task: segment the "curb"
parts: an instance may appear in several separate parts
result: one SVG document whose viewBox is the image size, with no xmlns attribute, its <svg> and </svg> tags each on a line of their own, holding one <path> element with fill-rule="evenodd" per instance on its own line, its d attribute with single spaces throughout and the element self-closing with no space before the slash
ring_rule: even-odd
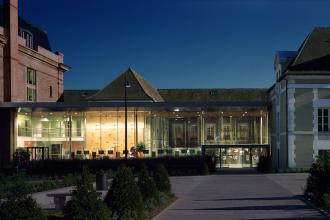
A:
<svg viewBox="0 0 330 220">
<path fill-rule="evenodd" d="M 164 209 L 154 217 L 153 216 L 152 220 L 156 220 L 160 217 L 161 217 L 162 214 L 163 216 L 163 213 L 171 208 L 177 201 L 182 200 L 179 198 L 178 197 L 175 201 Z"/>
</svg>

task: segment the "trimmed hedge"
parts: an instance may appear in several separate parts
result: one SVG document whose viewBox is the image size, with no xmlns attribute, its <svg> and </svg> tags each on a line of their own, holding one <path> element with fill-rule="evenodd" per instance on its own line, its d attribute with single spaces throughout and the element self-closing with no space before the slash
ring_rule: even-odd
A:
<svg viewBox="0 0 330 220">
<path fill-rule="evenodd" d="M 146 166 L 144 165 L 138 176 L 138 181 L 137 183 L 139 188 L 142 195 L 143 200 L 146 206 L 153 202 L 159 203 L 159 193 L 157 189 L 156 184 L 153 178 L 151 176 L 150 178 L 149 172 Z"/>
<path fill-rule="evenodd" d="M 154 172 L 153 178 L 154 178 L 156 186 L 159 191 L 164 193 L 166 194 L 170 194 L 171 190 L 171 184 L 169 179 L 167 170 L 166 169 L 162 164 L 158 164 L 155 171 Z"/>
<path fill-rule="evenodd" d="M 121 166 L 118 170 L 111 184 L 111 186 L 106 196 L 104 201 L 109 207 L 113 214 L 119 219 L 131 219 L 142 220 L 144 217 L 144 205 L 141 193 L 132 173 L 131 169 L 125 166 Z"/>
<path fill-rule="evenodd" d="M 304 194 L 307 198 L 311 200 L 315 205 L 320 206 L 324 206 L 328 208 L 330 201 L 329 202 L 330 186 L 330 158 L 318 158 L 316 162 L 312 164 L 312 166 L 310 170 L 310 174 L 307 180 L 307 182 Z"/>
<path fill-rule="evenodd" d="M 88 169 L 84 169 L 79 179 L 76 184 L 76 188 L 72 194 L 72 200 L 68 201 L 64 208 L 64 215 L 65 219 L 79 220 L 83 219 L 96 220 L 110 220 L 111 212 L 103 201 L 94 189 L 93 189 L 91 176 Z"/>
<path fill-rule="evenodd" d="M 197 156 L 191 156 L 187 157 L 170 157 L 152 158 L 130 159 L 126 160 L 122 159 L 106 159 L 84 160 L 54 160 L 32 161 L 29 163 L 26 169 L 27 174 L 31 175 L 62 176 L 71 173 L 82 172 L 82 167 L 87 166 L 94 173 L 100 170 L 117 170 L 120 166 L 125 165 L 132 167 L 134 172 L 139 171 L 144 163 L 149 169 L 154 170 L 159 163 L 163 164 L 171 176 L 180 175 L 200 175 L 205 174 L 206 166 L 207 166 L 210 173 L 215 172 L 215 164 L 210 156 L 203 157 Z"/>
<path fill-rule="evenodd" d="M 260 172 L 264 173 L 268 173 L 272 171 L 272 165 L 271 156 L 260 156 L 259 161 L 257 166 L 257 170 Z"/>
</svg>

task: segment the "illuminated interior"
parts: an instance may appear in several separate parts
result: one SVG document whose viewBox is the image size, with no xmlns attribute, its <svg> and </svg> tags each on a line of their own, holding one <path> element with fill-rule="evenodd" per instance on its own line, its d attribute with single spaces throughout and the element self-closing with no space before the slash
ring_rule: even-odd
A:
<svg viewBox="0 0 330 220">
<path fill-rule="evenodd" d="M 139 144 L 143 144 L 146 148 L 138 155 L 142 157 L 194 155 L 200 155 L 202 145 L 225 145 L 232 146 L 236 144 L 243 145 L 249 145 L 268 144 L 268 116 L 266 111 L 258 109 L 233 109 L 205 111 L 201 110 L 172 109 L 168 110 L 142 109 L 132 109 L 127 111 L 127 145 L 130 157 L 136 157 L 135 147 Z M 64 111 L 52 111 L 25 109 L 19 109 L 17 115 L 17 141 L 16 147 L 31 150 L 31 158 L 38 159 L 46 156 L 52 159 L 68 159 L 73 157 L 82 159 L 99 158 L 117 158 L 124 157 L 125 143 L 125 113 L 123 109 L 113 108 L 95 109 L 83 111 L 72 110 Z M 233 152 L 242 156 L 246 150 L 242 148 L 232 149 L 227 148 L 222 152 L 222 157 Z M 244 165 L 244 160 L 239 163 Z M 233 154 L 231 158 L 237 158 Z M 222 164 L 227 164 L 225 160 Z"/>
</svg>

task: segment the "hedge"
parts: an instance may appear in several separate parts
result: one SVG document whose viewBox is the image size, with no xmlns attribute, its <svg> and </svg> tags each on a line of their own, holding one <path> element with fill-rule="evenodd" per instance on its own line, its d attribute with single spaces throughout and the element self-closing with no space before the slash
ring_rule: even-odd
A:
<svg viewBox="0 0 330 220">
<path fill-rule="evenodd" d="M 70 173 L 74 173 L 81 172 L 83 167 L 86 166 L 94 173 L 100 170 L 111 170 L 116 171 L 120 166 L 125 165 L 131 167 L 135 173 L 141 169 L 144 163 L 149 169 L 154 170 L 159 163 L 163 164 L 171 176 L 178 175 L 198 175 L 205 174 L 206 165 L 210 173 L 215 172 L 215 164 L 213 159 L 209 156 L 203 157 L 197 156 L 189 157 L 170 157 L 152 158 L 130 159 L 127 160 L 123 159 L 105 159 L 83 160 L 73 159 L 75 160 L 50 160 L 30 161 L 26 169 L 26 173 L 30 175 L 57 176 L 63 176 Z"/>
</svg>

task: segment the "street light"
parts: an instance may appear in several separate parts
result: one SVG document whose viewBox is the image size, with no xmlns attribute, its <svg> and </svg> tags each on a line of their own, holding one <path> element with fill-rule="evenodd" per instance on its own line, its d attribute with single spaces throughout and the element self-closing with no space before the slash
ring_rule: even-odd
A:
<svg viewBox="0 0 330 220">
<path fill-rule="evenodd" d="M 127 80 L 127 72 L 125 72 L 124 79 L 124 93 L 125 109 L 125 160 L 127 160 L 127 156 L 128 152 L 127 147 L 127 88 L 130 88 L 131 86 L 129 82 Z"/>
</svg>

